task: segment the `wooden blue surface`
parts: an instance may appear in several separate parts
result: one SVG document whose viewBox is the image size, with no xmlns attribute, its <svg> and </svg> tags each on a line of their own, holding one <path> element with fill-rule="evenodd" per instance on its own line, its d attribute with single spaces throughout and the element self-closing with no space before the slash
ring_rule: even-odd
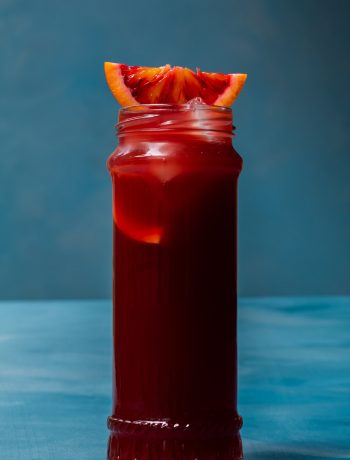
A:
<svg viewBox="0 0 350 460">
<path fill-rule="evenodd" d="M 350 298 L 275 298 L 271 299 L 247 299 L 239 301 L 239 409 L 244 419 L 243 438 L 246 460 L 281 460 L 350 459 Z M 105 460 L 107 439 L 106 418 L 110 411 L 111 381 L 111 305 L 109 301 L 50 301 L 46 302 L 0 302 L 0 460 Z"/>
</svg>

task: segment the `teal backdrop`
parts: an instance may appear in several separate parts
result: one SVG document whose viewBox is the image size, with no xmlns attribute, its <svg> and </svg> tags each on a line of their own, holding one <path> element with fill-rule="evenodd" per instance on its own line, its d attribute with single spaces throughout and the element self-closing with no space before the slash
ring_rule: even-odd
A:
<svg viewBox="0 0 350 460">
<path fill-rule="evenodd" d="M 111 190 L 105 163 L 116 143 L 114 128 L 118 107 L 105 85 L 102 61 L 109 60 L 142 65 L 157 66 L 167 63 L 212 71 L 249 73 L 247 84 L 234 108 L 237 133 L 235 144 L 244 159 L 244 170 L 240 178 L 239 219 L 239 291 L 241 295 L 297 295 L 350 294 L 350 197 L 349 84 L 350 2 L 341 0 L 178 0 L 173 2 L 161 0 L 112 1 L 108 0 L 2 0 L 0 4 L 1 56 L 0 89 L 0 299 L 45 298 L 101 298 L 111 296 Z"/>
</svg>

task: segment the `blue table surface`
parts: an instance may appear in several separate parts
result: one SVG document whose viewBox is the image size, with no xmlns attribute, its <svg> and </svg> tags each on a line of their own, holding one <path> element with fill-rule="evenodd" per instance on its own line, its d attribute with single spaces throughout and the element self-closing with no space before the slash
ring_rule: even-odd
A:
<svg viewBox="0 0 350 460">
<path fill-rule="evenodd" d="M 278 460 L 350 459 L 350 298 L 275 298 L 241 299 L 239 305 L 239 410 L 245 420 L 242 434 L 246 460 Z M 0 460 L 105 460 L 108 434 L 105 421 L 111 407 L 111 301 L 106 301 L 0 302 Z"/>
</svg>

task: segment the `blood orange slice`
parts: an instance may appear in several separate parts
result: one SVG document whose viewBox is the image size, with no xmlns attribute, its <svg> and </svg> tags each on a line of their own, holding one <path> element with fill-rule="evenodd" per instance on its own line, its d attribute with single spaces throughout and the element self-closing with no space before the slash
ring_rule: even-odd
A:
<svg viewBox="0 0 350 460">
<path fill-rule="evenodd" d="M 197 97 L 201 98 L 205 104 L 225 106 L 230 106 L 234 102 L 241 90 L 247 78 L 247 74 L 229 74 L 202 72 L 198 68 L 196 72 L 182 67 L 172 67 L 168 64 L 161 67 L 154 67 L 128 66 L 124 64 L 105 62 L 104 66 L 107 82 L 113 95 L 122 106 L 126 106 L 143 104 L 166 103 L 183 104 Z"/>
</svg>

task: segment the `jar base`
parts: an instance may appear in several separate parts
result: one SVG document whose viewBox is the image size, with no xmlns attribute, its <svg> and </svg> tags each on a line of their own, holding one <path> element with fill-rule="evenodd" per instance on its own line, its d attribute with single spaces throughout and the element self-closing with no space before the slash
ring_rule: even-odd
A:
<svg viewBox="0 0 350 460">
<path fill-rule="evenodd" d="M 162 421 L 149 421 L 137 422 L 123 421 L 110 417 L 107 422 L 111 431 L 109 439 L 107 456 L 108 460 L 243 460 L 242 443 L 239 429 L 242 423 L 242 418 L 238 416 L 229 423 L 213 426 L 211 432 L 208 422 L 196 426 L 191 430 L 184 430 L 191 424 L 170 424 L 166 422 L 161 426 Z"/>
<path fill-rule="evenodd" d="M 241 438 L 239 434 L 231 438 L 222 439 L 184 440 L 163 440 L 153 439 L 149 440 L 136 439 L 121 437 L 112 433 L 109 439 L 107 459 L 110 460 L 242 460 L 243 458 Z"/>
</svg>

